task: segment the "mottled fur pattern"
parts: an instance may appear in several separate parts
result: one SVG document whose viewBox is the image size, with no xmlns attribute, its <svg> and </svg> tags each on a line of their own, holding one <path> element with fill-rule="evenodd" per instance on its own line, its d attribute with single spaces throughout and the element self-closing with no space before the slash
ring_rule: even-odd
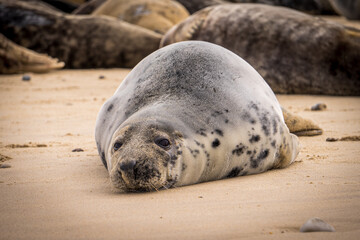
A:
<svg viewBox="0 0 360 240">
<path fill-rule="evenodd" d="M 350 29 L 341 25 L 286 8 L 254 4 L 226 4 L 206 8 L 194 14 L 168 31 L 162 39 L 161 47 L 176 42 L 188 40 L 198 40 L 211 42 L 222 46 L 234 52 L 247 61 L 257 70 L 276 93 L 302 94 L 353 95 L 360 95 L 360 70 L 359 66 L 360 58 L 360 31 L 356 29 Z"/>
<path fill-rule="evenodd" d="M 298 138 L 290 133 L 284 122 L 280 106 L 270 88 L 256 71 L 237 55 L 217 45 L 199 41 L 189 41 L 171 45 L 161 49 L 148 56 L 132 70 L 113 95 L 103 106 L 98 116 L 95 135 L 99 153 L 110 174 L 112 182 L 119 188 L 127 191 L 150 190 L 187 185 L 202 182 L 263 172 L 276 167 L 284 167 L 293 162 L 298 152 Z M 159 138 L 169 139 L 169 147 L 165 148 L 156 143 Z"/>
<path fill-rule="evenodd" d="M 142 59 L 149 54 L 157 49 L 161 38 L 161 35 L 149 30 L 108 17 L 102 16 L 77 16 L 64 14 L 34 3 L 23 2 L 15 0 L 0 0 L 0 32 L 15 43 L 40 53 L 45 53 L 64 62 L 66 68 L 92 68 L 129 67 L 133 67 Z"/>
</svg>

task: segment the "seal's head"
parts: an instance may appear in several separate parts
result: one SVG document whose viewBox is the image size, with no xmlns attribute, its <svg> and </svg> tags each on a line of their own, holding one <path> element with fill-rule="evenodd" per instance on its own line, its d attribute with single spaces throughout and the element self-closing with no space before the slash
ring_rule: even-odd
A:
<svg viewBox="0 0 360 240">
<path fill-rule="evenodd" d="M 115 187 L 121 190 L 128 191 L 150 191 L 173 186 L 176 182 L 178 178 L 181 164 L 181 143 L 182 135 L 167 124 L 156 121 L 142 121 L 140 122 L 122 124 L 114 134 L 109 147 L 110 165 L 109 171 L 111 180 Z"/>
</svg>

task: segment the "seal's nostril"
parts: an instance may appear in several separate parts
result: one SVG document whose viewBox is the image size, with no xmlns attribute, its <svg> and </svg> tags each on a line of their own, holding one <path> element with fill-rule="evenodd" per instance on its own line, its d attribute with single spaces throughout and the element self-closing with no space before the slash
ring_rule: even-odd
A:
<svg viewBox="0 0 360 240">
<path fill-rule="evenodd" d="M 136 161 L 127 161 L 125 162 L 121 162 L 120 164 L 120 168 L 122 171 L 126 171 L 133 170 L 134 167 L 136 163 Z"/>
</svg>

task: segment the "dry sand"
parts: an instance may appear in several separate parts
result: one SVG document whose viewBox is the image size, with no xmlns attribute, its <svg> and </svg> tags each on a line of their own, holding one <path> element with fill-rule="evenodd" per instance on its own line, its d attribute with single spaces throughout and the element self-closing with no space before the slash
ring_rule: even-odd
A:
<svg viewBox="0 0 360 240">
<path fill-rule="evenodd" d="M 31 80 L 27 82 L 21 80 L 22 75 L 0 75 L 0 156 L 11 168 L 0 168 L 0 239 L 242 239 L 360 239 L 360 141 L 325 142 L 327 137 L 360 136 L 360 97 L 343 97 L 278 95 L 282 105 L 304 117 L 312 119 L 323 127 L 325 135 L 314 137 L 301 137 L 302 150 L 295 163 L 286 169 L 268 171 L 262 174 L 240 177 L 151 193 L 121 194 L 113 192 L 106 172 L 97 153 L 94 137 L 94 127 L 97 114 L 105 99 L 111 96 L 128 71 L 121 69 L 104 70 L 65 70 L 42 74 L 30 74 Z M 336 233 L 299 233 L 299 227 L 311 217 L 319 217 L 335 227 Z M 325 111 L 315 112 L 306 109 L 319 102 L 325 102 L 329 108 Z M 71 152 L 76 148 L 82 148 L 84 152 Z M 99 79 L 99 75 L 104 75 L 105 79 Z M 6 160 L 4 156 L 12 158 Z"/>
</svg>

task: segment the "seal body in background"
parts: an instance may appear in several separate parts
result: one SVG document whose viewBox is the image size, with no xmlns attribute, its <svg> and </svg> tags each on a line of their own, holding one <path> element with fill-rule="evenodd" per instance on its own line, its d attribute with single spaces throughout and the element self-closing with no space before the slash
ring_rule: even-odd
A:
<svg viewBox="0 0 360 240">
<path fill-rule="evenodd" d="M 141 61 L 129 74 L 121 84 L 113 96 L 104 103 L 98 115 L 95 136 L 99 153 L 109 172 L 111 180 L 115 187 L 127 191 L 148 191 L 250 174 L 260 173 L 273 168 L 285 167 L 293 162 L 298 152 L 298 138 L 290 133 L 284 121 L 280 106 L 273 92 L 263 79 L 248 63 L 232 52 L 218 45 L 199 41 L 188 41 L 170 45 L 156 51 Z"/>
<path fill-rule="evenodd" d="M 360 96 L 360 29 L 350 28 L 337 23 L 296 11 L 291 9 L 260 4 L 222 4 L 202 9 L 169 30 L 162 38 L 160 45 L 164 46 L 176 42 L 188 40 L 198 40 L 211 42 L 222 46 L 237 54 L 248 62 L 259 72 L 275 93 L 290 94 L 309 94 L 355 96 Z"/>
</svg>

